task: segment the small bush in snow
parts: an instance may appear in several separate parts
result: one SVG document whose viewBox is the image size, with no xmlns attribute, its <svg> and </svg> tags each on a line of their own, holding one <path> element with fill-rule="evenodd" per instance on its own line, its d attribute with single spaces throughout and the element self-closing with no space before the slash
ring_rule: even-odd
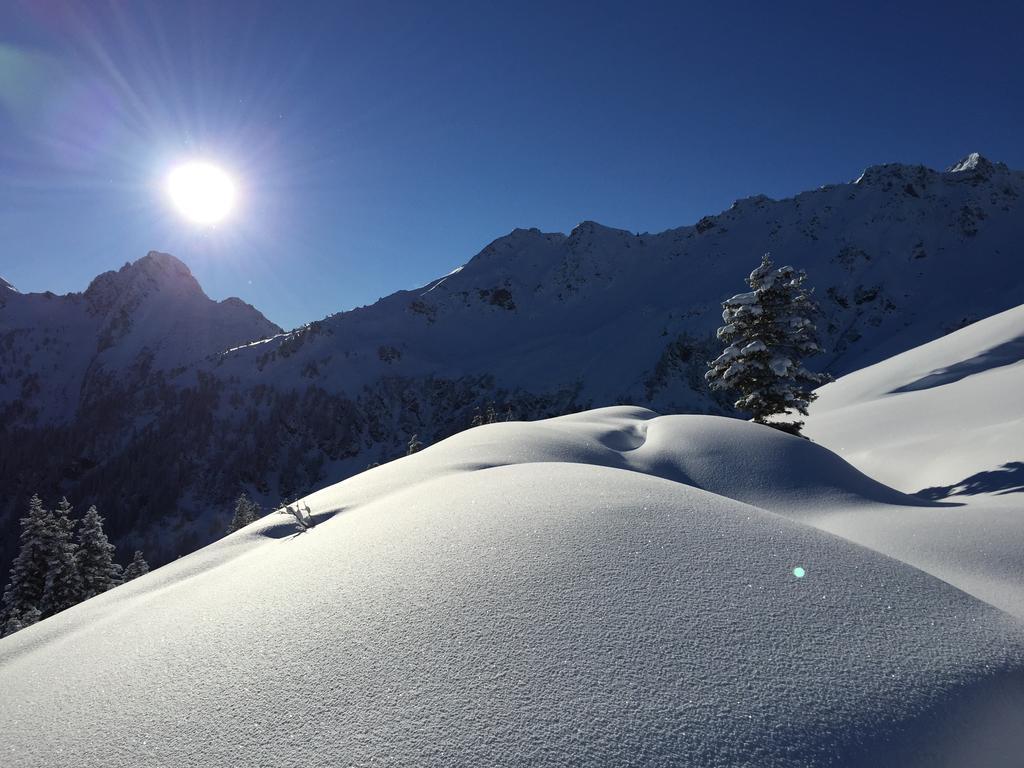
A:
<svg viewBox="0 0 1024 768">
<path fill-rule="evenodd" d="M 769 422 L 769 416 L 795 411 L 806 416 L 808 404 L 817 398 L 813 388 L 832 379 L 826 374 L 813 373 L 802 366 L 803 359 L 820 352 L 813 318 L 819 311 L 804 283 L 807 274 L 788 265 L 775 269 L 767 253 L 760 266 L 751 273 L 747 281 L 752 291 L 734 296 L 723 303 L 723 326 L 718 329 L 717 337 L 728 345 L 720 356 L 710 363 L 706 379 L 712 389 L 732 391 L 739 395 L 734 404 L 737 409 L 751 413 L 755 422 L 764 423 L 798 435 L 803 421 Z"/>
<path fill-rule="evenodd" d="M 307 504 L 302 508 L 296 503 L 287 505 L 281 508 L 280 512 L 290 515 L 294 519 L 300 530 L 304 531 L 314 527 L 315 524 L 312 518 L 311 511 Z"/>
</svg>

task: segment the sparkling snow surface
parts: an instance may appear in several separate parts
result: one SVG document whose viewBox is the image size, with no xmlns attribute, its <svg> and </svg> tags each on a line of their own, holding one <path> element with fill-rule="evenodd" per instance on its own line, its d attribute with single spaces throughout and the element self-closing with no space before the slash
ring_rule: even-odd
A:
<svg viewBox="0 0 1024 768">
<path fill-rule="evenodd" d="M 908 492 L 931 490 L 928 496 L 942 502 L 943 507 L 908 509 L 897 514 L 885 509 L 835 511 L 811 521 L 821 527 L 921 568 L 984 600 L 1024 619 L 1024 318 L 1023 305 L 978 322 L 952 334 L 842 378 L 819 389 L 820 399 L 811 407 L 805 433 L 882 482 Z"/>
<path fill-rule="evenodd" d="M 1007 461 L 1024 461 L 1024 304 L 973 324 L 951 334 L 844 377 L 819 389 L 819 398 L 811 407 L 805 433 L 837 452 L 860 469 L 887 484 L 908 492 L 955 483 L 979 471 L 994 470 Z"/>
<path fill-rule="evenodd" d="M 639 765 L 744 766 L 870 765 L 917 766 L 1018 765 L 1024 738 L 1024 623 L 928 573 L 817 529 L 805 521 L 838 515 L 932 513 L 943 509 L 881 486 L 821 447 L 768 428 L 715 417 L 667 416 L 638 408 L 616 407 L 531 424 L 511 423 L 482 426 L 308 497 L 318 526 L 298 535 L 284 515 L 271 515 L 211 546 L 0 642 L 0 764 L 7 766 L 492 766 Z"/>
</svg>

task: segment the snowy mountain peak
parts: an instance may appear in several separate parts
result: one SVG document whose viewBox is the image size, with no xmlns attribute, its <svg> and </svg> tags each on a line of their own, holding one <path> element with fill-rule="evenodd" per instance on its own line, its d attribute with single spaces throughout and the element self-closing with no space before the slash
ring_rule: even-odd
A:
<svg viewBox="0 0 1024 768">
<path fill-rule="evenodd" d="M 140 268 L 156 271 L 161 271 L 182 276 L 192 277 L 191 272 L 186 264 L 174 256 L 167 253 L 151 250 L 146 256 L 136 262 L 136 265 Z"/>
<path fill-rule="evenodd" d="M 148 296 L 156 292 L 172 292 L 180 296 L 206 296 L 187 266 L 172 255 L 151 250 L 146 256 L 134 262 L 127 263 L 117 271 L 109 271 L 98 276 L 91 282 L 84 295 L 92 311 L 99 314 L 107 312 L 115 305 L 136 305 Z"/>
<path fill-rule="evenodd" d="M 991 167 L 991 162 L 976 152 L 973 152 L 946 170 L 950 173 L 957 173 L 974 170 L 980 167 Z"/>
<path fill-rule="evenodd" d="M 471 259 L 469 263 L 478 269 L 487 267 L 500 269 L 509 257 L 520 253 L 527 252 L 544 244 L 553 237 L 564 239 L 564 235 L 560 234 L 555 235 L 547 234 L 536 228 L 515 228 L 511 232 L 492 241 Z M 461 271 L 461 267 L 453 273 Z"/>
<path fill-rule="evenodd" d="M 521 228 L 517 227 L 508 234 L 493 241 L 490 245 L 498 249 L 514 250 L 518 251 L 524 249 L 535 247 L 540 244 L 551 235 L 543 233 L 539 228 Z"/>
<path fill-rule="evenodd" d="M 10 283 L 4 279 L 5 278 L 0 277 L 0 291 L 8 291 L 16 293 L 18 292 L 16 288 Z"/>
<path fill-rule="evenodd" d="M 149 251 L 147 255 L 133 263 L 126 265 L 118 272 L 146 278 L 153 283 L 163 286 L 173 285 L 188 292 L 194 292 L 203 293 L 202 289 L 186 264 L 172 255 L 156 251 Z"/>
<path fill-rule="evenodd" d="M 575 226 L 570 233 L 570 237 L 579 237 L 607 234 L 615 235 L 616 234 L 630 234 L 628 231 L 604 225 L 592 220 L 584 220 Z"/>
<path fill-rule="evenodd" d="M 993 162 L 976 152 L 973 152 L 952 166 L 947 169 L 946 173 L 955 179 L 967 179 L 977 181 L 984 181 L 989 179 L 996 173 L 1009 171 L 1005 163 Z"/>
<path fill-rule="evenodd" d="M 571 250 L 577 250 L 581 247 L 595 247 L 599 245 L 606 247 L 614 247 L 625 238 L 633 238 L 634 234 L 630 231 L 606 226 L 592 220 L 585 220 L 574 227 L 569 234 L 568 243 Z"/>
</svg>

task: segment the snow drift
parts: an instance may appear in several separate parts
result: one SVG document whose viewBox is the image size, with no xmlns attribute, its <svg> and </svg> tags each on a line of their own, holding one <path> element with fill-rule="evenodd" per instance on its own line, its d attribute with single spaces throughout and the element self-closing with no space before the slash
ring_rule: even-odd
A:
<svg viewBox="0 0 1024 768">
<path fill-rule="evenodd" d="M 997 469 L 1006 462 L 1024 460 L 1024 304 L 973 324 L 961 330 L 854 373 L 819 389 L 819 399 L 812 407 L 804 431 L 880 481 L 908 492 L 955 484 L 979 472 Z"/>
<path fill-rule="evenodd" d="M 197 553 L 0 641 L 0 731 L 5 765 L 624 765 L 1012 765 L 1024 747 L 1024 624 L 932 575 L 800 522 L 812 509 L 903 509 L 904 496 L 879 485 L 824 449 L 768 428 L 712 417 L 663 417 L 639 408 L 612 408 L 530 424 L 496 424 L 468 431 L 413 456 L 371 470 L 307 498 L 318 526 L 299 535 L 284 515 L 272 515 Z M 788 517 L 744 502 L 771 504 Z"/>
<path fill-rule="evenodd" d="M 847 376 L 819 389 L 820 399 L 812 405 L 805 432 L 876 479 L 929 500 L 941 502 L 941 506 L 893 509 L 833 509 L 809 519 L 813 524 L 921 568 L 998 607 L 1024 619 L 1024 429 L 1024 305 L 975 323 L 957 332 Z"/>
</svg>

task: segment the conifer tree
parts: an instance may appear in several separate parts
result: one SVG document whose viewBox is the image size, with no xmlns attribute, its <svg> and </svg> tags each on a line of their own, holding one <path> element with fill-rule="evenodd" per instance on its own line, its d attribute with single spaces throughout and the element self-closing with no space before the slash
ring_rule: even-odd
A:
<svg viewBox="0 0 1024 768">
<path fill-rule="evenodd" d="M 817 397 L 812 388 L 831 380 L 830 376 L 811 372 L 802 366 L 803 359 L 821 351 L 816 339 L 816 328 L 812 320 L 818 309 L 811 297 L 811 291 L 805 287 L 806 273 L 789 266 L 774 268 L 769 255 L 765 254 L 759 267 L 750 274 L 747 281 L 752 291 L 731 297 L 723 303 L 723 326 L 718 329 L 717 337 L 728 345 L 721 355 L 710 363 L 706 378 L 712 389 L 731 390 L 739 396 L 734 404 L 737 409 L 750 413 L 755 420 L 798 435 L 803 421 L 773 422 L 768 420 L 770 416 L 793 410 L 806 416 L 808 405 Z"/>
<path fill-rule="evenodd" d="M 408 442 L 406 456 L 411 455 L 419 451 L 423 448 L 423 444 L 419 440 L 417 434 L 413 434 Z"/>
<path fill-rule="evenodd" d="M 77 566 L 77 547 L 73 540 L 75 523 L 71 518 L 72 507 L 66 498 L 62 498 L 54 511 L 52 519 L 53 523 L 48 532 L 49 540 L 47 547 L 48 565 L 43 593 L 39 608 L 43 618 L 47 617 L 71 607 L 81 600 L 81 583 Z"/>
<path fill-rule="evenodd" d="M 149 568 L 148 564 L 145 560 L 141 551 L 136 550 L 132 561 L 124 568 L 123 577 L 123 581 L 126 582 L 130 581 L 149 572 Z"/>
<path fill-rule="evenodd" d="M 103 529 L 103 520 L 95 506 L 90 506 L 82 519 L 78 533 L 77 565 L 81 586 L 81 599 L 85 600 L 110 589 L 120 583 L 122 575 L 121 568 L 113 559 L 115 548 L 109 541 Z"/>
<path fill-rule="evenodd" d="M 249 498 L 245 492 L 242 492 L 236 500 L 233 516 L 227 529 L 227 533 L 231 533 L 240 529 L 257 520 L 258 508 Z"/>
<path fill-rule="evenodd" d="M 8 617 L 2 626 L 0 626 L 0 636 L 4 636 L 12 634 L 39 621 L 41 617 L 40 611 L 36 607 L 28 608 L 24 613 L 16 613 Z"/>
<path fill-rule="evenodd" d="M 21 528 L 18 553 L 11 567 L 8 583 L 3 594 L 3 614 L 6 621 L 23 625 L 24 618 L 39 610 L 45 588 L 49 561 L 50 531 L 54 524 L 52 512 L 44 508 L 39 495 L 33 495 L 29 502 L 28 514 L 20 520 Z"/>
</svg>

